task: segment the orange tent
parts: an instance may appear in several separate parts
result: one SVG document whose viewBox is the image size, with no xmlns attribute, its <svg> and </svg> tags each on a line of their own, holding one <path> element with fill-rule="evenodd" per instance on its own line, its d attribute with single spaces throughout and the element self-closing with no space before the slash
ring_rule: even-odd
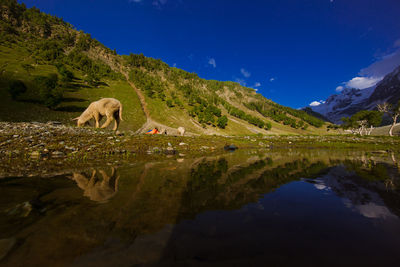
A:
<svg viewBox="0 0 400 267">
<path fill-rule="evenodd" d="M 159 134 L 159 132 L 157 128 L 153 128 L 155 129 L 150 130 L 147 132 L 145 133 L 148 134 Z"/>
</svg>

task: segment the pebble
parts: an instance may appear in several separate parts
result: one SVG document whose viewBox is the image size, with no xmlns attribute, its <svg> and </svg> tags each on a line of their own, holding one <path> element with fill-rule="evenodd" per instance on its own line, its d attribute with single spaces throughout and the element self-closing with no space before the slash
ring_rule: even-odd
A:
<svg viewBox="0 0 400 267">
<path fill-rule="evenodd" d="M 170 155 L 176 154 L 177 151 L 172 147 L 167 147 L 166 151 L 164 151 L 165 154 Z"/>
<path fill-rule="evenodd" d="M 33 151 L 30 156 L 30 157 L 35 158 L 39 158 L 40 156 L 40 152 L 38 151 Z"/>
<path fill-rule="evenodd" d="M 52 125 L 62 125 L 62 123 L 58 121 L 50 121 L 48 122 L 47 123 L 47 124 Z"/>
<path fill-rule="evenodd" d="M 60 157 L 64 156 L 64 153 L 60 151 L 53 151 L 51 154 L 52 157 Z"/>
</svg>

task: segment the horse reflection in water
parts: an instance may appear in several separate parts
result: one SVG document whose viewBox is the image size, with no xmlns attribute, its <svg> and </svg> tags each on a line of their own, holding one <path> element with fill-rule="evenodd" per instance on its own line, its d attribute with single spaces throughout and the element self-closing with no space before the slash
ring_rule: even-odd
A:
<svg viewBox="0 0 400 267">
<path fill-rule="evenodd" d="M 90 178 L 84 173 L 73 173 L 71 179 L 75 181 L 80 188 L 84 191 L 84 196 L 85 196 L 94 201 L 104 203 L 113 197 L 118 191 L 118 182 L 120 177 L 117 173 L 115 168 L 112 166 L 111 175 L 109 175 L 103 170 L 93 170 Z M 102 180 L 99 176 L 99 173 L 102 177 Z"/>
</svg>

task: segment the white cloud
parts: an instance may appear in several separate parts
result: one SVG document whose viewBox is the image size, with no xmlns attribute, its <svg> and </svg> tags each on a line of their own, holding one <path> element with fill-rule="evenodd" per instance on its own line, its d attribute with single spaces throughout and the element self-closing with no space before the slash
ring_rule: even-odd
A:
<svg viewBox="0 0 400 267">
<path fill-rule="evenodd" d="M 152 3 L 152 5 L 156 7 L 161 9 L 161 7 L 167 3 L 167 0 L 154 0 Z"/>
<path fill-rule="evenodd" d="M 247 78 L 251 76 L 251 73 L 246 70 L 243 68 L 241 68 L 240 71 L 241 72 L 243 76 Z"/>
<path fill-rule="evenodd" d="M 275 81 L 275 79 L 277 79 L 273 77 L 268 80 L 271 82 Z"/>
<path fill-rule="evenodd" d="M 335 92 L 340 92 L 345 88 L 342 86 L 337 86 L 335 90 L 337 91 Z"/>
<path fill-rule="evenodd" d="M 142 1 L 143 0 L 129 0 L 129 2 L 131 2 L 138 3 Z"/>
<path fill-rule="evenodd" d="M 396 48 L 394 52 L 392 47 L 392 52 L 378 58 L 379 59 L 367 67 L 360 70 L 359 74 L 355 77 L 348 81 L 343 83 L 345 85 L 336 87 L 336 92 L 340 92 L 346 87 L 350 88 L 363 89 L 371 87 L 375 85 L 385 77 L 388 74 L 393 71 L 396 67 L 400 66 L 400 38 L 394 42 L 393 47 Z"/>
<path fill-rule="evenodd" d="M 260 87 L 261 85 L 261 83 L 260 82 L 256 82 L 254 85 L 254 87 Z"/>
<path fill-rule="evenodd" d="M 173 67 L 176 67 L 178 65 L 175 63 L 173 63 Z"/>
<path fill-rule="evenodd" d="M 210 58 L 208 62 L 208 64 L 212 65 L 215 69 L 216 67 L 216 62 L 214 58 Z"/>
<path fill-rule="evenodd" d="M 393 47 L 394 46 L 396 48 L 400 47 L 400 39 L 397 39 L 394 43 Z"/>
<path fill-rule="evenodd" d="M 309 106 L 314 106 L 312 107 L 318 106 L 325 103 L 325 101 L 321 100 L 317 101 L 314 101 L 309 104 Z"/>
<path fill-rule="evenodd" d="M 314 101 L 310 103 L 309 106 L 319 106 L 321 103 L 318 101 Z"/>
<path fill-rule="evenodd" d="M 350 88 L 363 89 L 368 88 L 373 86 L 381 80 L 384 78 L 382 77 L 355 77 L 349 81 L 345 83 L 346 87 Z"/>
<path fill-rule="evenodd" d="M 400 49 L 398 49 L 398 50 L 382 57 L 380 59 L 369 66 L 365 68 L 360 71 L 360 76 L 377 77 L 382 77 L 393 71 L 394 69 L 400 65 Z M 394 44 L 396 45 L 400 45 L 400 41 L 399 39 L 399 44 L 397 44 L 397 40 Z"/>
</svg>

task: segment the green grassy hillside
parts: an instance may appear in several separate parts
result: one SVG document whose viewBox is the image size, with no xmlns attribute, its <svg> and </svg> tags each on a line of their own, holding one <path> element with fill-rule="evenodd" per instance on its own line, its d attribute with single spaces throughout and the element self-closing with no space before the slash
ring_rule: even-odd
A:
<svg viewBox="0 0 400 267">
<path fill-rule="evenodd" d="M 201 79 L 195 74 L 171 67 L 160 60 L 133 54 L 120 56 L 114 51 L 106 47 L 86 33 L 76 30 L 69 24 L 60 19 L 41 12 L 35 8 L 29 9 L 13 0 L 0 0 L 0 96 L 6 101 L 0 108 L 0 121 L 41 121 L 56 120 L 66 123 L 81 113 L 89 103 L 102 97 L 113 97 L 122 101 L 124 122 L 120 124 L 123 130 L 139 130 L 143 131 L 155 126 L 164 127 L 168 130 L 183 126 L 190 132 L 197 134 L 247 135 L 252 134 L 303 134 L 326 133 L 325 122 L 302 111 L 282 106 L 267 99 L 251 88 L 244 87 L 237 83 Z"/>
<path fill-rule="evenodd" d="M 8 47 L 0 45 L 0 63 L 2 67 L 0 81 L 0 96 L 3 101 L 3 105 L 0 105 L 0 120 L 5 121 L 37 121 L 41 122 L 52 121 L 60 121 L 66 123 L 73 123 L 69 119 L 79 116 L 84 109 L 88 106 L 90 102 L 97 100 L 103 97 L 112 97 L 123 100 L 124 105 L 123 116 L 124 121 L 121 125 L 121 130 L 137 130 L 146 120 L 145 116 L 141 108 L 139 99 L 125 79 L 102 79 L 102 82 L 95 86 L 91 85 L 84 81 L 85 74 L 75 69 L 70 68 L 74 78 L 69 84 L 59 84 L 63 91 L 63 98 L 57 106 L 52 108 L 46 107 L 42 102 L 40 95 L 40 88 L 35 82 L 35 77 L 56 74 L 60 76 L 56 66 L 49 64 L 35 64 L 31 54 L 23 47 L 14 44 Z M 24 82 L 28 89 L 25 93 L 18 97 L 18 101 L 13 100 L 7 90 L 10 84 L 16 80 L 20 80 Z M 28 70 L 24 68 L 24 64 L 32 66 Z"/>
</svg>

